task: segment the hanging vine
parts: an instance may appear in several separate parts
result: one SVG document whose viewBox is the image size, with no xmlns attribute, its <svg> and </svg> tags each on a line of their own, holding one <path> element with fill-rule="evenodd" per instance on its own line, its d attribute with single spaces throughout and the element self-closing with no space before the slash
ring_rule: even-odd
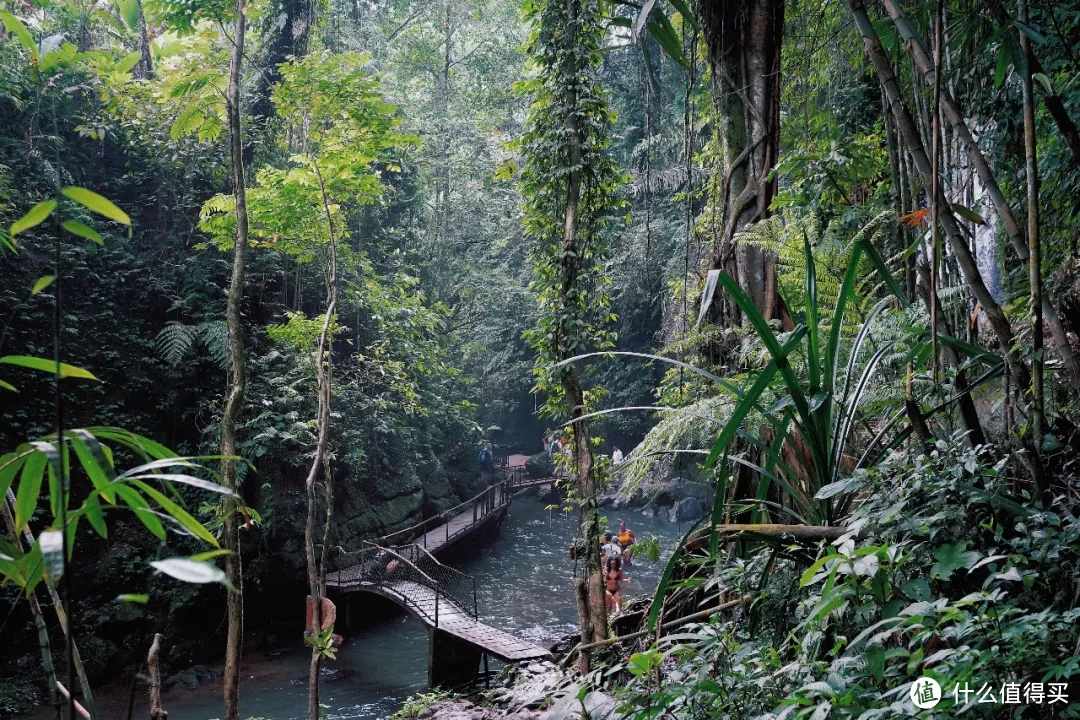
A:
<svg viewBox="0 0 1080 720">
<path fill-rule="evenodd" d="M 525 49 L 533 61 L 533 73 L 520 87 L 531 99 L 527 129 L 518 144 L 525 161 L 521 176 L 525 215 L 524 223 L 533 271 L 531 287 L 540 307 L 535 327 L 526 334 L 536 352 L 536 390 L 547 398 L 542 410 L 547 415 L 573 421 L 573 467 L 581 509 L 578 543 L 579 556 L 585 563 L 585 588 L 579 588 L 583 639 L 606 637 L 607 631 L 598 539 L 600 530 L 596 499 L 599 484 L 591 450 L 588 421 L 577 419 L 586 413 L 585 393 L 577 366 L 557 364 L 576 355 L 613 346 L 610 282 L 606 265 L 609 249 L 604 230 L 609 216 L 622 205 L 612 194 L 622 177 L 606 153 L 613 117 L 595 74 L 601 62 L 600 43 L 604 34 L 599 0 L 528 0 L 524 9 L 532 30 Z"/>
</svg>

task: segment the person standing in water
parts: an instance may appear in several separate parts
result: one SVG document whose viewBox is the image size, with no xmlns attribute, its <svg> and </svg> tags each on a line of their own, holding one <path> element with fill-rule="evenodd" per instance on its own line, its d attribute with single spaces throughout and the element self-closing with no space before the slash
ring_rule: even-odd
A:
<svg viewBox="0 0 1080 720">
<path fill-rule="evenodd" d="M 623 575 L 621 564 L 618 558 L 611 558 L 606 561 L 605 570 L 606 605 L 609 613 L 618 613 L 621 609 L 621 585 L 630 579 Z"/>
<path fill-rule="evenodd" d="M 621 548 L 621 557 L 628 566 L 631 562 L 633 551 L 632 547 L 636 539 L 634 533 L 626 526 L 625 522 L 620 522 L 618 537 L 618 542 Z"/>
</svg>

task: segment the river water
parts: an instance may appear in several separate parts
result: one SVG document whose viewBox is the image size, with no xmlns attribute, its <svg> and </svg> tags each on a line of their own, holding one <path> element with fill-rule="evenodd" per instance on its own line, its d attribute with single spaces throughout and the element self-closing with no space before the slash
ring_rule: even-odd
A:
<svg viewBox="0 0 1080 720">
<path fill-rule="evenodd" d="M 497 539 L 454 565 L 476 578 L 480 617 L 484 622 L 544 646 L 576 631 L 576 611 L 571 588 L 573 566 L 567 554 L 576 528 L 576 513 L 566 515 L 549 510 L 537 499 L 515 498 Z M 428 630 L 417 620 L 403 613 L 351 635 L 335 661 L 327 662 L 327 676 L 320 686 L 325 718 L 373 720 L 391 715 L 406 697 L 427 688 Z M 306 718 L 308 653 L 297 652 L 254 663 L 241 677 L 240 716 L 284 720 Z M 653 591 L 674 544 L 687 527 L 628 511 L 606 511 L 613 531 L 623 519 L 640 539 L 653 535 L 660 539 L 664 554 L 657 564 L 640 557 L 626 572 L 630 579 L 623 591 L 624 599 Z M 171 720 L 209 720 L 222 715 L 220 684 L 210 687 L 169 692 L 163 700 Z"/>
</svg>

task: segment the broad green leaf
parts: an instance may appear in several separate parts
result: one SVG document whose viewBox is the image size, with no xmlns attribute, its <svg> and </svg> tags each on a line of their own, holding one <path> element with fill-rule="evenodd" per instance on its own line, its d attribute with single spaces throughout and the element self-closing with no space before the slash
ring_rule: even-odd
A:
<svg viewBox="0 0 1080 720">
<path fill-rule="evenodd" d="M 1044 73 L 1033 73 L 1032 78 L 1036 81 L 1041 84 L 1045 92 L 1049 95 L 1055 94 L 1050 78 Z"/>
<path fill-rule="evenodd" d="M 202 584 L 214 582 L 229 585 L 225 573 L 215 566 L 202 562 L 195 561 L 189 558 L 182 558 L 177 557 L 151 562 L 151 566 L 163 573 L 181 581 L 196 584 Z"/>
<path fill-rule="evenodd" d="M 928 582 L 925 578 L 916 578 L 905 583 L 900 587 L 901 591 L 909 598 L 914 601 L 929 602 L 932 598 L 932 592 Z"/>
<path fill-rule="evenodd" d="M 931 576 L 936 579 L 947 580 L 955 570 L 969 567 L 979 560 L 981 556 L 978 552 L 965 550 L 967 541 L 959 541 L 937 548 L 933 554 L 937 562 L 931 569 Z"/>
<path fill-rule="evenodd" d="M 11 225 L 9 232 L 12 237 L 18 234 L 36 226 L 48 218 L 57 206 L 57 202 L 53 199 L 49 199 L 38 203 L 25 214 Z"/>
<path fill-rule="evenodd" d="M 138 62 L 140 60 L 141 54 L 137 51 L 129 54 L 117 63 L 114 69 L 121 72 L 129 72 Z M 137 4 L 136 5 L 136 26 L 137 24 Z M 138 0 L 129 0 L 133 3 L 137 3 Z M 118 2 L 124 2 L 128 0 L 118 0 Z"/>
<path fill-rule="evenodd" d="M 92 211 L 117 222 L 130 226 L 131 222 L 129 216 L 109 200 L 99 194 L 85 188 L 74 186 L 69 186 L 61 190 L 62 194 Z"/>
<path fill-rule="evenodd" d="M 29 31 L 21 19 L 17 18 L 9 12 L 0 12 L 0 19 L 10 32 L 15 36 L 30 55 L 35 62 L 39 57 L 37 45 Z"/>
<path fill-rule="evenodd" d="M 994 78 L 994 84 L 995 88 L 1000 88 L 1006 78 L 1012 61 L 1010 49 L 1010 44 L 1006 42 L 1002 42 L 999 47 L 997 61 Z"/>
<path fill-rule="evenodd" d="M 47 459 L 44 453 L 34 452 L 28 456 L 23 466 L 19 479 L 19 485 L 16 494 L 16 528 L 23 529 L 32 516 L 36 508 L 43 480 Z"/>
<path fill-rule="evenodd" d="M 875 643 L 867 646 L 864 651 L 864 655 L 867 666 L 876 681 L 880 681 L 884 678 L 885 666 L 885 649 L 881 644 Z"/>
<path fill-rule="evenodd" d="M 139 26 L 139 0 L 116 0 L 118 10 L 126 25 L 133 31 L 137 31 Z M 130 66 L 133 67 L 134 63 Z"/>
<path fill-rule="evenodd" d="M 51 274 L 40 277 L 34 284 L 31 294 L 36 295 L 43 290 L 49 287 L 55 280 L 56 276 Z"/>
<path fill-rule="evenodd" d="M 103 238 L 97 231 L 81 222 L 74 220 L 66 220 L 60 225 L 69 232 L 80 237 L 91 240 L 103 246 Z"/>
<path fill-rule="evenodd" d="M 50 528 L 42 532 L 37 539 L 37 543 L 40 547 L 45 567 L 45 571 L 52 582 L 57 583 L 62 578 L 65 564 L 63 555 L 64 549 L 64 537 L 60 530 Z"/>
<path fill-rule="evenodd" d="M 57 373 L 57 363 L 52 360 L 28 356 L 5 356 L 0 358 L 0 363 L 10 364 L 53 374 Z M 59 374 L 61 378 L 80 378 L 98 380 L 93 374 L 82 368 L 64 363 L 59 363 Z"/>
</svg>

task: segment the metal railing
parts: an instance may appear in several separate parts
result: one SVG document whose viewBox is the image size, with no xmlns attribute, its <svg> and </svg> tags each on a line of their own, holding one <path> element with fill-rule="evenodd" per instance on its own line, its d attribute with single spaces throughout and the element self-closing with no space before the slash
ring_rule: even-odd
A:
<svg viewBox="0 0 1080 720">
<path fill-rule="evenodd" d="M 468 530 L 474 524 L 507 502 L 510 496 L 504 483 L 500 482 L 486 488 L 474 497 L 411 526 L 374 539 L 377 544 L 387 546 L 401 546 L 417 540 L 427 548 L 429 533 L 441 525 L 445 525 L 445 535 L 442 539 L 444 543 Z M 451 532 L 450 525 L 451 520 L 472 510 L 472 522 Z"/>
<path fill-rule="evenodd" d="M 475 578 L 442 564 L 423 548 L 414 544 L 393 548 L 369 543 L 362 551 L 344 554 L 340 559 L 335 584 L 354 584 L 378 587 L 393 596 L 436 627 L 440 626 L 440 604 L 444 603 L 471 618 L 478 619 L 478 607 Z"/>
</svg>

